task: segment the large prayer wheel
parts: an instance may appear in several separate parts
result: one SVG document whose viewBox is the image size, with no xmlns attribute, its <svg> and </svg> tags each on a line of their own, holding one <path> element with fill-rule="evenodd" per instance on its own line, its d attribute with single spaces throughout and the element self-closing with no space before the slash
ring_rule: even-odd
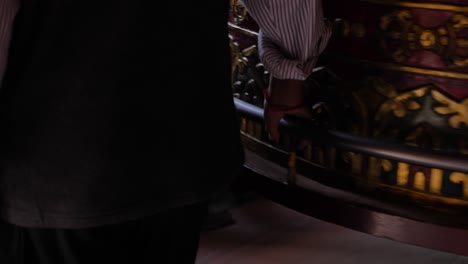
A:
<svg viewBox="0 0 468 264">
<path fill-rule="evenodd" d="M 392 0 L 361 0 L 359 1 L 324 1 L 326 16 L 334 18 L 343 18 L 345 26 L 340 41 L 332 42 L 326 55 L 327 65 L 345 81 L 348 89 L 352 89 L 357 119 L 353 132 L 360 135 L 377 139 L 415 146 L 419 148 L 464 154 L 468 154 L 468 15 L 468 1 L 458 0 L 418 1 L 413 2 Z M 428 206 L 436 204 L 468 206 L 468 174 L 464 172 L 442 170 L 435 168 L 417 166 L 396 160 L 385 160 L 354 155 L 350 155 L 354 175 L 366 178 L 370 185 L 390 187 L 395 196 L 402 196 Z"/>
<path fill-rule="evenodd" d="M 468 164 L 468 0 L 437 0 L 418 1 L 380 0 L 328 0 L 324 2 L 325 16 L 332 20 L 339 17 L 344 23 L 330 43 L 317 66 L 317 71 L 308 81 L 311 99 L 318 117 L 312 125 L 383 143 L 412 148 L 445 156 L 465 157 Z M 285 131 L 278 146 L 268 142 L 261 122 L 244 117 L 242 122 L 243 138 L 247 150 L 262 158 L 285 168 L 285 181 L 290 185 L 302 185 L 301 176 L 337 188 L 416 211 L 421 209 L 436 219 L 437 224 L 450 223 L 466 229 L 468 225 L 468 170 L 458 170 L 413 164 L 395 155 L 391 158 L 384 158 L 329 146 L 311 136 L 309 144 L 300 150 L 293 148 L 299 139 Z M 258 28 L 239 1 L 231 0 L 231 14 L 230 29 L 233 64 L 233 93 L 236 98 L 262 108 L 262 91 L 267 85 L 267 73 L 259 61 L 256 52 L 256 35 Z M 325 169 L 326 173 L 317 173 L 317 168 Z M 291 172 L 292 160 L 296 174 Z"/>
</svg>

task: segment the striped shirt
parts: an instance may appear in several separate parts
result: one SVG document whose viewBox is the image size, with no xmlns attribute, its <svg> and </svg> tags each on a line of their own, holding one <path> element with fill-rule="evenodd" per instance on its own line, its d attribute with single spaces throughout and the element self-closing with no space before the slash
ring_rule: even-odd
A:
<svg viewBox="0 0 468 264">
<path fill-rule="evenodd" d="M 6 67 L 8 54 L 9 45 L 10 45 L 11 34 L 14 18 L 15 17 L 19 7 L 19 0 L 0 0 L 0 87 L 2 82 L 4 72 Z"/>
<path fill-rule="evenodd" d="M 326 21 L 323 14 L 322 4 L 322 0 L 242 0 L 249 13 L 260 27 L 258 46 L 260 59 L 266 68 L 273 77 L 280 79 L 286 79 L 305 80 L 312 72 L 317 62 L 318 57 L 325 48 L 331 36 L 331 26 Z"/>
</svg>

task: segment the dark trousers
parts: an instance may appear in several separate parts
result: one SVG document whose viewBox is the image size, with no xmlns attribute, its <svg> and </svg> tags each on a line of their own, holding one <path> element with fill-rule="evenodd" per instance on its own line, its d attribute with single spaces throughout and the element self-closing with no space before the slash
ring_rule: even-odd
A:
<svg viewBox="0 0 468 264">
<path fill-rule="evenodd" d="M 79 264 L 108 263 L 135 264 L 158 263 L 191 264 L 195 262 L 201 228 L 207 209 L 206 204 L 198 204 L 182 208 L 172 209 L 155 215 L 132 221 L 114 225 L 103 226 L 86 229 L 36 229 L 19 227 L 0 222 L 0 263 L 5 264 Z"/>
</svg>

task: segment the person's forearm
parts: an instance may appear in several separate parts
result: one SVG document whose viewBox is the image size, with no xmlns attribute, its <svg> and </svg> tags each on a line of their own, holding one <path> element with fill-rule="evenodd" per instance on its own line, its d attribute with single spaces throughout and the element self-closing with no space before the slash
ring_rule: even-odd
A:
<svg viewBox="0 0 468 264">
<path fill-rule="evenodd" d="M 0 87 L 2 81 L 7 62 L 9 46 L 10 46 L 11 33 L 13 25 L 14 19 L 19 8 L 19 0 L 0 0 Z"/>
<path fill-rule="evenodd" d="M 271 77 L 268 92 L 268 102 L 273 108 L 286 109 L 290 109 L 298 107 L 304 105 L 304 81 L 300 80 L 288 79 L 278 79 L 274 77 Z"/>
</svg>

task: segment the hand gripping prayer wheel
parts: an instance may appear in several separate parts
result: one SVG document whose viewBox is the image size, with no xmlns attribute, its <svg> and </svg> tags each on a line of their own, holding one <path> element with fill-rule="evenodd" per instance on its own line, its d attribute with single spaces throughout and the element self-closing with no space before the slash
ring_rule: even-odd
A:
<svg viewBox="0 0 468 264">
<path fill-rule="evenodd" d="M 418 0 L 410 1 L 388 0 L 323 0 L 324 15 L 331 21 L 339 18 L 341 22 L 334 29 L 333 36 L 326 50 L 321 56 L 316 72 L 307 80 L 311 110 L 318 118 L 309 125 L 337 131 L 379 142 L 447 155 L 465 156 L 468 164 L 468 0 Z M 287 168 L 291 162 L 290 151 L 294 150 L 295 168 L 298 174 L 325 184 L 379 200 L 421 210 L 440 217 L 442 222 L 446 219 L 467 219 L 468 205 L 468 171 L 449 170 L 434 166 L 423 166 L 403 161 L 396 156 L 388 159 L 330 146 L 310 136 L 307 144 L 299 150 L 295 149 L 298 138 L 283 132 L 279 143 L 273 146 L 268 140 L 261 122 L 244 116 L 241 125 L 245 147 L 265 159 Z M 263 107 L 263 89 L 268 86 L 268 73 L 259 60 L 256 46 L 258 27 L 239 1 L 231 0 L 230 29 L 232 60 L 233 93 L 236 98 L 259 107 Z M 289 178 L 279 180 L 291 184 L 297 183 Z M 464 220 L 455 221 L 466 228 L 468 224 Z M 326 168 L 325 173 L 319 174 L 316 168 Z"/>
</svg>

